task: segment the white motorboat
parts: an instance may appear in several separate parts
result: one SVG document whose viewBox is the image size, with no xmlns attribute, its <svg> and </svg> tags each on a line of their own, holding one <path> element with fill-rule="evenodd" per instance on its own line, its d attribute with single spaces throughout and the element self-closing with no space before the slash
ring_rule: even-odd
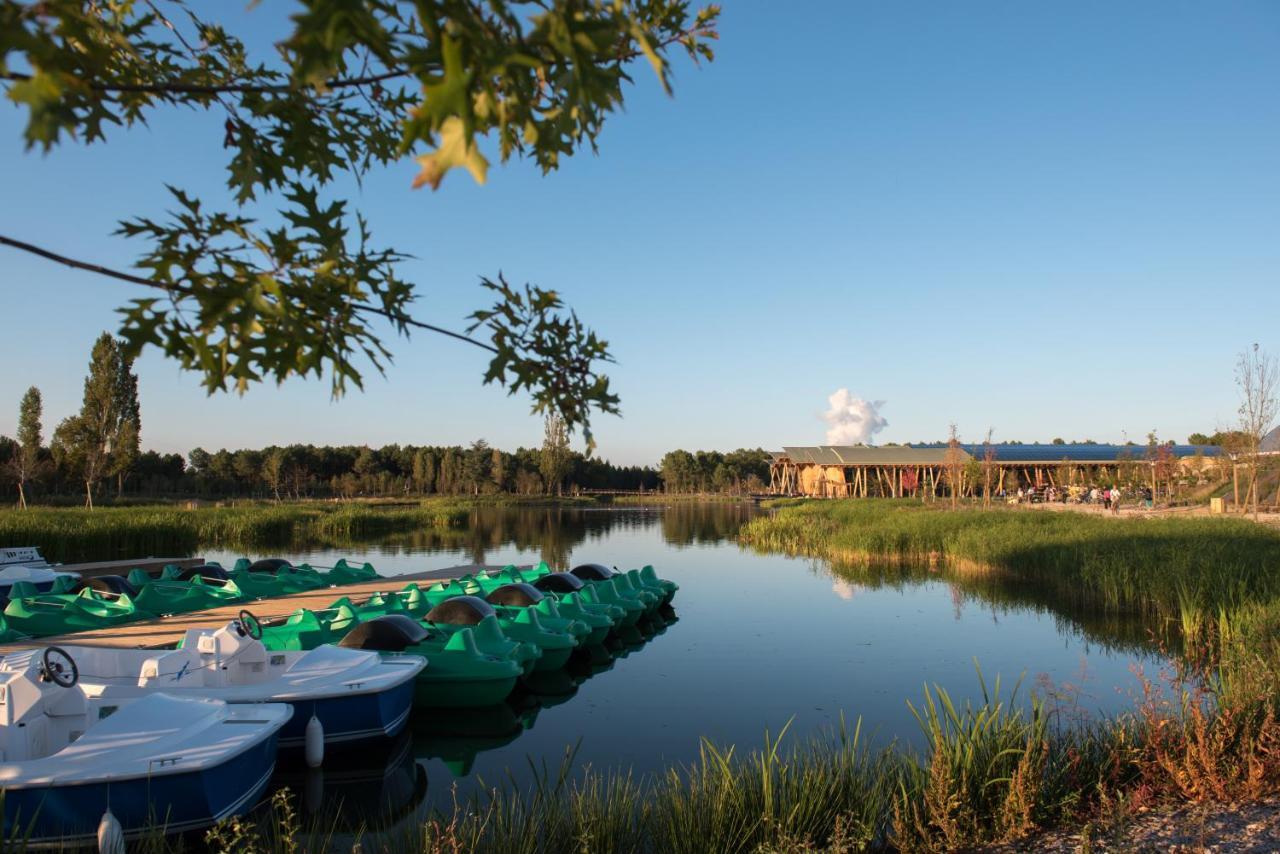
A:
<svg viewBox="0 0 1280 854">
<path fill-rule="evenodd" d="M 39 592 L 48 592 L 58 577 L 80 578 L 78 574 L 59 570 L 54 565 L 47 562 L 36 547 L 0 547 L 0 597 L 7 598 L 13 583 L 22 581 L 33 584 Z"/>
<path fill-rule="evenodd" d="M 187 631 L 178 650 L 146 650 L 66 645 L 62 647 L 77 662 L 84 691 L 99 700 L 127 699 L 161 691 L 179 696 L 209 697 L 233 703 L 287 702 L 295 708 L 295 715 L 279 736 L 281 748 L 304 747 L 307 727 L 313 716 L 321 723 L 324 744 L 341 744 L 396 735 L 406 724 L 412 707 L 415 677 L 427 664 L 426 659 L 411 655 L 393 656 L 326 645 L 306 652 L 270 652 L 260 643 L 261 628 L 253 616 L 242 610 L 240 618 L 215 631 L 195 629 Z"/>
<path fill-rule="evenodd" d="M 202 828 L 254 806 L 264 790 L 275 766 L 278 734 L 294 712 L 288 704 L 231 705 L 219 700 L 157 692 L 106 702 L 90 697 L 77 682 L 76 663 L 58 647 L 14 653 L 0 660 L 0 786 L 4 794 L 4 839 L 23 840 L 28 844 L 58 846 L 92 844 L 108 809 L 127 839 L 161 826 L 168 833 Z"/>
</svg>

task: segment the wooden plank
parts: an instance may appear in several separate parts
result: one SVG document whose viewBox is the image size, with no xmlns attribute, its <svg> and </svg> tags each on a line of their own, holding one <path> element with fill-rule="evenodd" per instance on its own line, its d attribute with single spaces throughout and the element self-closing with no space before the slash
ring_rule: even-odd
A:
<svg viewBox="0 0 1280 854">
<path fill-rule="evenodd" d="M 454 578 L 488 569 L 499 570 L 499 566 L 464 565 L 384 578 L 376 581 L 326 588 L 279 597 L 254 601 L 96 630 L 0 645 L 0 656 L 16 651 L 53 645 L 75 645 L 132 648 L 159 648 L 174 646 L 189 628 L 217 629 L 236 618 L 241 609 L 246 609 L 262 620 L 284 618 L 301 608 L 322 609 L 345 595 L 360 604 L 376 593 L 398 590 L 411 582 L 442 583 Z"/>
<path fill-rule="evenodd" d="M 146 558 L 57 565 L 55 570 L 79 573 L 84 579 L 106 575 L 127 575 L 131 569 L 140 568 L 152 575 L 158 575 L 166 565 L 172 564 L 184 569 L 200 565 L 206 562 L 203 557 L 177 558 L 157 558 L 150 557 Z"/>
</svg>

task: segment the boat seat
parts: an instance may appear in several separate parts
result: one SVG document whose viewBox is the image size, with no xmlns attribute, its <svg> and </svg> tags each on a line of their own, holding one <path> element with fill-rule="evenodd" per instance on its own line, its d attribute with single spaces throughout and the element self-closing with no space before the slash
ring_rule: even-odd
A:
<svg viewBox="0 0 1280 854">
<path fill-rule="evenodd" d="M 164 651 L 145 660 L 140 671 L 138 682 L 139 687 L 170 685 L 184 679 L 189 684 L 202 685 L 199 670 L 199 664 L 192 662 L 189 652 L 183 649 Z"/>
</svg>

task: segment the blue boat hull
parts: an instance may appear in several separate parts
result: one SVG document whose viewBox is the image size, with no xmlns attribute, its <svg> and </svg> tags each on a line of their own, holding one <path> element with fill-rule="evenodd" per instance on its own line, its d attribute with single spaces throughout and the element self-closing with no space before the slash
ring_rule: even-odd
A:
<svg viewBox="0 0 1280 854">
<path fill-rule="evenodd" d="M 304 747 L 306 727 L 313 713 L 323 726 L 326 745 L 353 744 L 361 741 L 381 739 L 398 734 L 406 726 L 413 703 L 415 679 L 410 678 L 396 686 L 378 693 L 325 698 L 317 701 L 301 701 L 292 703 L 295 712 L 279 734 L 280 749 L 295 749 Z"/>
<path fill-rule="evenodd" d="M 30 844 L 96 844 L 97 827 L 108 806 L 128 837 L 134 839 L 153 827 L 163 826 L 167 835 L 206 827 L 222 819 L 248 811 L 261 798 L 274 769 L 277 749 L 276 736 L 271 736 L 219 766 L 202 771 L 97 783 L 24 789 L 7 788 L 4 792 L 4 839 L 28 838 Z"/>
</svg>

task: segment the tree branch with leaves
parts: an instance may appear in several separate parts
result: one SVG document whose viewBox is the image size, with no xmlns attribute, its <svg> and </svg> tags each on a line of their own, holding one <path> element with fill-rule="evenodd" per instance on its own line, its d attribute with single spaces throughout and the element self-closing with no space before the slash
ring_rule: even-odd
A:
<svg viewBox="0 0 1280 854">
<path fill-rule="evenodd" d="M 473 314 L 470 332 L 485 331 L 487 342 L 420 320 L 411 313 L 418 288 L 396 272 L 408 253 L 374 244 L 367 220 L 327 193 L 334 180 L 410 157 L 419 166 L 413 186 L 437 188 L 452 170 L 463 167 L 479 184 L 486 181 L 490 159 L 530 158 L 545 174 L 585 146 L 594 151 L 606 118 L 622 106 L 634 59 L 648 62 L 665 91 L 672 91 L 671 52 L 680 51 L 695 62 L 712 59 L 719 9 L 694 9 L 687 0 L 418 0 L 340 4 L 305 0 L 266 58 L 253 55 L 242 38 L 178 0 L 86 4 L 80 0 L 0 1 L 0 79 L 10 100 L 27 110 L 26 145 L 46 150 L 68 140 L 92 145 L 106 141 L 110 127 L 143 124 L 159 110 L 182 107 L 218 113 L 232 210 L 216 211 L 174 186 L 175 207 L 166 217 L 126 216 L 118 233 L 148 242 L 137 264 L 142 274 L 114 270 L 17 236 L 0 236 L 0 244 L 157 291 L 121 308 L 125 356 L 133 358 L 150 345 L 202 376 L 206 390 L 241 390 L 266 379 L 328 375 L 334 396 L 362 383 L 361 363 L 383 373 L 392 358 L 379 324 L 405 336 L 416 329 L 462 339 L 493 353 L 484 381 L 531 393 L 535 411 L 557 413 L 592 446 L 590 414 L 619 411 L 603 366 L 612 361 L 606 342 L 589 330 L 550 288 L 511 286 L 502 275 L 480 280 L 497 301 Z"/>
</svg>

